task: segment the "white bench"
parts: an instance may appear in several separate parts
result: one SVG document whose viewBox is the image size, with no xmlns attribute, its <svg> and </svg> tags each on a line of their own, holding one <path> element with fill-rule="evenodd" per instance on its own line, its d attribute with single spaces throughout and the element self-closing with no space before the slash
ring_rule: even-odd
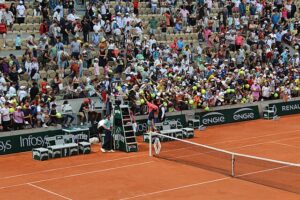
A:
<svg viewBox="0 0 300 200">
<path fill-rule="evenodd" d="M 194 137 L 194 128 L 188 128 L 190 127 L 183 128 L 180 124 L 179 126 L 177 121 L 168 121 L 170 122 L 156 123 L 155 126 L 156 128 L 158 133 L 169 136 L 182 139 L 185 138 L 190 138 Z M 144 135 L 143 133 L 143 138 L 144 142 L 149 142 L 149 135 L 150 134 L 146 133 Z M 171 139 L 164 137 L 161 138 L 161 141 L 168 141 Z M 152 143 L 153 143 L 156 137 L 160 137 L 154 134 L 152 136 Z"/>
<path fill-rule="evenodd" d="M 49 153 L 49 155 L 53 158 L 58 157 L 69 156 L 80 153 L 79 152 L 78 148 L 78 144 L 74 142 L 73 135 L 60 135 L 52 137 L 47 137 L 46 140 L 47 146 Z"/>
<path fill-rule="evenodd" d="M 183 138 L 183 131 L 177 127 L 178 125 L 177 121 L 171 121 L 169 122 L 158 123 L 156 124 L 155 125 L 160 134 L 167 135 L 173 137 L 179 138 Z M 167 141 L 170 139 L 165 138 L 161 138 L 162 141 Z"/>
</svg>

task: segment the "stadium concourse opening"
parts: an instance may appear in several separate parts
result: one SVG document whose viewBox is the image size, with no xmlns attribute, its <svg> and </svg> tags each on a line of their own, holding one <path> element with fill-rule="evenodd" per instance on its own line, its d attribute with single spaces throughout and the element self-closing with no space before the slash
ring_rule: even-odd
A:
<svg viewBox="0 0 300 200">
<path fill-rule="evenodd" d="M 160 156 L 167 156 L 182 161 L 176 162 L 149 156 L 149 143 L 142 142 L 142 138 L 138 137 L 140 152 L 128 154 L 119 151 L 113 154 L 104 154 L 100 152 L 99 145 L 93 145 L 91 154 L 70 157 L 40 162 L 32 160 L 30 152 L 0 156 L 1 167 L 0 176 L 0 199 L 38 199 L 42 197 L 46 199 L 180 199 L 186 198 L 191 199 L 230 199 L 263 200 L 271 198 L 275 200 L 289 199 L 294 200 L 299 200 L 299 170 L 285 163 L 299 163 L 300 130 L 299 123 L 299 115 L 281 117 L 279 121 L 256 120 L 209 127 L 204 131 L 195 131 L 195 137 L 184 141 L 168 141 L 161 143 Z M 235 152 L 235 178 L 232 178 L 232 157 L 223 152 Z M 198 148 L 199 144 L 213 148 L 222 149 L 223 153 L 216 151 Z M 283 162 L 269 162 L 272 160 L 280 160 Z"/>
</svg>

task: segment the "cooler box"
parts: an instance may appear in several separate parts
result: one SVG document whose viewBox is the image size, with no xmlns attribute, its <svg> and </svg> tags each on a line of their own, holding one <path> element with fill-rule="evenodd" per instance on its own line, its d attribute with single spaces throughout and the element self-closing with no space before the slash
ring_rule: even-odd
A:
<svg viewBox="0 0 300 200">
<path fill-rule="evenodd" d="M 194 129 L 192 128 L 182 128 L 184 138 L 193 138 L 194 136 Z"/>
<path fill-rule="evenodd" d="M 36 148 L 32 150 L 32 153 L 33 159 L 42 161 L 44 160 L 48 160 L 49 158 L 49 153 L 47 148 Z"/>
<path fill-rule="evenodd" d="M 89 154 L 91 151 L 91 143 L 87 142 L 80 142 L 78 143 L 79 147 L 79 153 L 82 154 Z"/>
<path fill-rule="evenodd" d="M 189 119 L 188 122 L 188 127 L 190 128 L 197 129 L 200 125 L 200 120 L 198 119 Z"/>
<path fill-rule="evenodd" d="M 267 106 L 263 112 L 263 117 L 264 119 L 268 119 L 268 120 L 276 118 L 277 116 L 275 109 L 275 106 Z"/>
<path fill-rule="evenodd" d="M 127 153 L 130 152 L 137 152 L 138 150 L 138 148 L 137 143 L 135 144 L 127 144 Z"/>
</svg>

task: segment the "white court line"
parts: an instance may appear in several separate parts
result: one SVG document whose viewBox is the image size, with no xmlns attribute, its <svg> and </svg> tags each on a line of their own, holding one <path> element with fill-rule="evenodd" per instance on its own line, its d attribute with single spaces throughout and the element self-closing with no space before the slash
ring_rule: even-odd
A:
<svg viewBox="0 0 300 200">
<path fill-rule="evenodd" d="M 157 194 L 159 194 L 172 191 L 177 190 L 188 188 L 201 185 L 205 185 L 208 184 L 222 181 L 230 179 L 232 179 L 235 177 L 224 177 L 226 178 L 221 178 L 208 181 L 201 182 L 192 184 L 186 185 L 181 186 L 157 191 L 134 196 L 130 197 L 122 198 L 118 200 L 126 200 L 133 199 L 141 197 L 145 197 Z M 237 178 L 251 175 L 265 172 L 272 171 L 280 169 L 290 167 L 288 166 L 283 166 L 281 167 L 272 168 L 270 169 L 257 171 L 243 174 L 235 176 Z M 254 184 L 260 185 L 262 185 L 258 183 L 256 183 Z M 241 179 L 241 180 L 246 181 L 248 180 Z M 265 185 L 268 187 L 270 186 Z M 262 186 L 264 186 L 263 184 Z"/>
<path fill-rule="evenodd" d="M 208 181 L 201 182 L 187 185 L 182 186 L 178 187 L 171 188 L 163 190 L 155 191 L 156 192 L 147 193 L 135 196 L 119 199 L 121 200 L 125 200 L 148 196 L 162 193 L 182 189 L 196 186 L 203 185 L 207 184 L 221 181 L 229 179 L 231 179 L 231 177 L 226 177 L 224 178 L 216 179 Z"/>
<path fill-rule="evenodd" d="M 279 141 L 283 141 L 293 139 L 300 138 L 300 136 L 297 136 L 297 137 L 282 139 L 276 140 L 263 142 L 259 143 L 251 144 L 238 147 L 234 148 L 229 148 L 232 149 L 238 149 L 248 147 L 260 145 L 262 144 L 275 143 Z"/>
<path fill-rule="evenodd" d="M 70 198 L 66 197 L 59 194 L 46 189 L 35 185 L 30 183 L 27 183 L 27 185 L 29 185 L 33 187 L 46 192 L 62 198 L 68 200 L 73 200 Z"/>
<path fill-rule="evenodd" d="M 62 179 L 67 178 L 79 176 L 90 174 L 103 172 L 115 170 L 124 168 L 128 168 L 130 167 L 143 165 L 155 162 L 153 161 L 147 161 L 149 162 L 145 162 L 137 163 L 129 165 L 125 165 L 118 167 L 104 169 L 92 171 L 81 173 L 80 173 L 64 176 L 54 178 L 44 179 L 36 181 L 29 182 L 18 184 L 2 187 L 0 187 L 0 191 L 2 189 L 12 188 L 13 187 L 22 186 L 30 183 L 31 184 L 43 182 L 49 181 Z"/>
<path fill-rule="evenodd" d="M 280 145 L 285 146 L 296 148 L 300 148 L 300 147 L 295 146 L 282 143 L 276 142 L 272 142 L 272 143 Z"/>
<path fill-rule="evenodd" d="M 297 130 L 282 132 L 277 132 L 279 133 L 265 135 L 252 137 L 244 138 L 240 139 L 230 140 L 219 142 L 207 144 L 208 145 L 220 144 L 233 142 L 246 141 L 244 140 L 256 139 L 266 137 L 278 135 L 283 135 L 293 133 L 300 132 L 300 129 L 297 129 Z"/>
<path fill-rule="evenodd" d="M 95 162 L 86 163 L 84 164 L 74 165 L 66 167 L 55 168 L 46 170 L 39 171 L 28 173 L 21 174 L 9 176 L 3 177 L 0 178 L 0 180 L 4 179 L 15 178 L 23 176 L 32 175 L 42 173 L 50 172 L 55 171 L 68 169 L 72 168 L 85 166 L 98 164 L 122 160 L 133 158 L 140 157 L 144 156 L 143 155 L 140 155 L 136 156 L 130 156 L 114 159 L 107 160 Z M 143 154 L 145 154 L 144 152 Z"/>
</svg>

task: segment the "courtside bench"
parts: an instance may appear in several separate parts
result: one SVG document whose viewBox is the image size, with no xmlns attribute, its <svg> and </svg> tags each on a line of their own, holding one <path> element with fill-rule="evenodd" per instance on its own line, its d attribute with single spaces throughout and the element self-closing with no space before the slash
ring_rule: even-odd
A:
<svg viewBox="0 0 300 200">
<path fill-rule="evenodd" d="M 42 148 L 44 147 L 32 149 L 32 153 L 33 159 L 38 160 L 47 160 L 50 158 L 64 157 L 67 156 L 78 155 L 79 153 L 86 154 L 91 152 L 91 144 L 88 142 L 86 142 L 87 138 L 86 134 L 80 134 L 73 136 L 75 135 L 68 134 L 70 135 L 59 135 L 45 138 L 47 146 L 47 148 Z"/>
<path fill-rule="evenodd" d="M 155 125 L 157 130 L 160 134 L 167 135 L 173 137 L 182 139 L 185 138 L 190 138 L 194 137 L 194 129 L 192 128 L 186 127 L 188 128 L 183 128 L 178 125 L 177 121 L 169 121 L 171 122 L 156 123 Z M 143 138 L 144 142 L 149 142 L 149 134 L 147 133 L 143 135 Z M 155 139 L 155 138 L 159 136 L 153 135 L 152 140 L 153 143 Z M 167 141 L 170 139 L 164 138 L 162 138 L 162 141 Z"/>
<path fill-rule="evenodd" d="M 49 156 L 52 158 L 68 156 L 74 155 L 79 153 L 78 144 L 74 142 L 73 141 L 73 135 L 57 135 L 59 136 L 50 137 L 46 138 L 47 147 L 49 151 Z"/>
</svg>

